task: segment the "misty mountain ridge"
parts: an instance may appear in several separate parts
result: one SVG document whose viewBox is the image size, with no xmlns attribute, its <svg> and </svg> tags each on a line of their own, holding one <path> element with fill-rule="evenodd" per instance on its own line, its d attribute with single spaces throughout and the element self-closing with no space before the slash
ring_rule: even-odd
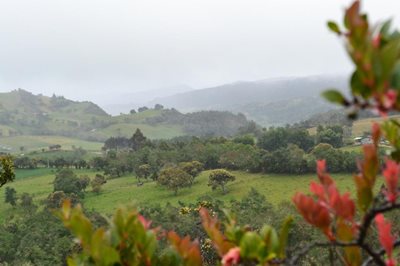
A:
<svg viewBox="0 0 400 266">
<path fill-rule="evenodd" d="M 319 75 L 317 76 L 297 77 L 277 78 L 254 81 L 241 81 L 224 85 L 181 93 L 166 97 L 159 97 L 148 103 L 151 105 L 156 103 L 160 103 L 167 107 L 173 107 L 184 112 L 188 112 L 202 110 L 224 110 L 244 114 L 248 117 L 265 126 L 280 125 L 293 123 L 305 120 L 317 113 L 325 112 L 337 108 L 337 107 L 326 102 L 320 95 L 323 91 L 329 88 L 336 88 L 343 91 L 348 87 L 347 83 L 347 79 L 345 75 Z"/>
</svg>

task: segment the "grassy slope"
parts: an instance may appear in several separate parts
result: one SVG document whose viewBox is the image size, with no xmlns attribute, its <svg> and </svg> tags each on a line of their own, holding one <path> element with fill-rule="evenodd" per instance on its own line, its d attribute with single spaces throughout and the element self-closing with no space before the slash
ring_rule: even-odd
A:
<svg viewBox="0 0 400 266">
<path fill-rule="evenodd" d="M 151 139 L 169 139 L 178 136 L 186 135 L 183 131 L 180 126 L 174 125 L 160 125 L 154 126 L 143 124 L 119 123 L 120 124 L 115 124 L 103 129 L 96 132 L 104 137 L 115 136 L 120 136 L 131 137 L 138 127 L 142 131 L 145 136 Z"/>
<path fill-rule="evenodd" d="M 131 137 L 138 127 L 142 131 L 145 136 L 151 139 L 167 139 L 179 136 L 186 135 L 183 131 L 181 126 L 177 125 L 170 125 L 161 123 L 157 125 L 150 125 L 145 123 L 146 118 L 158 116 L 162 114 L 163 110 L 155 110 L 151 109 L 139 113 L 131 114 L 124 114 L 111 118 L 118 123 L 101 129 L 96 130 L 94 134 L 102 137 L 119 136 Z"/>
<path fill-rule="evenodd" d="M 174 196 L 172 192 L 160 186 L 153 182 L 149 182 L 140 187 L 136 187 L 136 180 L 134 176 L 127 176 L 110 180 L 103 186 L 103 190 L 99 196 L 91 192 L 87 192 L 84 201 L 85 206 L 89 209 L 93 209 L 105 214 L 112 213 L 117 206 L 131 203 L 162 204 L 169 202 L 176 205 L 178 201 L 187 202 L 191 202 L 195 201 L 202 196 L 209 196 L 228 201 L 234 199 L 240 199 L 253 187 L 266 196 L 267 200 L 275 204 L 285 201 L 290 200 L 296 191 L 308 191 L 308 187 L 311 180 L 316 180 L 315 175 L 290 176 L 278 175 L 251 174 L 243 172 L 234 172 L 238 179 L 227 186 L 229 193 L 223 196 L 221 191 L 213 191 L 207 186 L 208 172 L 206 171 L 201 174 L 192 188 L 186 188 L 179 191 L 178 196 Z M 8 185 L 15 188 L 18 194 L 25 192 L 33 194 L 36 202 L 45 199 L 52 190 L 52 182 L 54 179 L 54 173 L 47 169 L 40 169 L 36 170 L 20 170 L 17 172 L 18 180 Z M 336 175 L 335 177 L 341 190 L 353 189 L 353 183 L 351 175 Z M 4 186 L 0 191 L 0 217 L 4 217 L 7 212 L 12 208 L 4 204 Z M 87 174 L 92 178 L 96 173 L 92 171 L 83 170 L 76 173 L 79 174 Z"/>
<path fill-rule="evenodd" d="M 124 115 L 116 117 L 115 118 L 119 123 L 94 131 L 93 135 L 105 139 L 111 136 L 120 136 L 131 137 L 138 127 L 141 129 L 145 136 L 151 139 L 173 138 L 173 137 L 185 135 L 181 127 L 177 125 L 166 125 L 162 124 L 154 126 L 143 124 L 144 118 L 159 114 L 159 111 L 150 110 L 145 112 L 132 115 Z M 63 136 L 43 136 L 21 135 L 23 136 L 4 137 L 0 137 L 0 151 L 5 151 L 13 153 L 19 152 L 21 146 L 25 147 L 25 152 L 35 150 L 39 150 L 43 148 L 47 149 L 49 145 L 60 144 L 64 150 L 70 150 L 74 144 L 75 147 L 81 147 L 86 150 L 93 151 L 99 151 L 104 143 L 87 141 Z M 2 126 L 5 130 L 8 127 Z"/>
<path fill-rule="evenodd" d="M 353 123 L 352 131 L 352 135 L 355 137 L 364 135 L 363 134 L 363 132 L 370 132 L 371 128 L 372 122 L 382 122 L 383 120 L 383 119 L 379 117 L 380 118 L 370 118 L 358 120 Z M 398 120 L 400 119 L 400 115 L 394 115 L 396 116 L 391 116 L 390 118 Z"/>
<path fill-rule="evenodd" d="M 12 149 L 10 152 L 19 152 L 19 149 L 22 145 L 25 149 L 25 152 L 31 150 L 39 150 L 43 148 L 47 149 L 50 145 L 59 144 L 61 145 L 63 149 L 68 150 L 72 149 L 73 144 L 76 147 L 81 147 L 86 150 L 92 151 L 96 151 L 100 150 L 104 143 L 86 141 L 77 139 L 60 136 L 15 136 L 13 137 L 6 137 L 0 138 L 0 152 L 2 146 L 8 147 Z"/>
</svg>

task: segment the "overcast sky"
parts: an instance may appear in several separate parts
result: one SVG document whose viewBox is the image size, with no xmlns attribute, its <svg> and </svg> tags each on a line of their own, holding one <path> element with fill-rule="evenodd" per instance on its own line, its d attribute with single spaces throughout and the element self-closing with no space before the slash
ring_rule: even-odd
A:
<svg viewBox="0 0 400 266">
<path fill-rule="evenodd" d="M 129 92 L 149 90 L 185 84 L 195 89 L 242 80 L 254 80 L 275 77 L 346 73 L 350 66 L 339 40 L 327 30 L 325 24 L 328 19 L 341 20 L 343 9 L 350 1 L 340 0 L 158 0 L 33 0 L 0 0 L 0 91 L 7 91 L 18 88 L 23 88 L 36 93 L 63 95 L 73 99 L 86 99 L 108 104 L 118 98 L 112 94 L 124 95 Z M 370 13 L 373 21 L 388 17 L 400 17 L 400 0 L 366 0 L 364 6 Z"/>
</svg>

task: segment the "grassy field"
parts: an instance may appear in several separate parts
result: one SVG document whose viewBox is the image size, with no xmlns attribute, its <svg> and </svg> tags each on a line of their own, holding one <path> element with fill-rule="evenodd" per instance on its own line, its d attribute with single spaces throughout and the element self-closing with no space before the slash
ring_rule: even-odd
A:
<svg viewBox="0 0 400 266">
<path fill-rule="evenodd" d="M 24 147 L 24 152 L 43 149 L 41 148 L 48 149 L 49 145 L 60 144 L 63 150 L 71 150 L 73 146 L 77 147 L 81 147 L 86 150 L 91 151 L 99 151 L 103 145 L 103 143 L 86 141 L 78 139 L 65 137 L 61 136 L 16 136 L 12 137 L 0 137 L 0 151 L 5 148 L 10 148 L 9 152 L 13 153 L 20 152 L 20 147 Z"/>
<path fill-rule="evenodd" d="M 179 136 L 185 135 L 181 127 L 177 125 L 161 125 L 153 126 L 145 124 L 125 123 L 118 123 L 102 129 L 96 130 L 96 135 L 103 137 L 114 136 L 118 136 L 131 137 L 138 127 L 142 131 L 145 136 L 151 139 L 168 139 Z"/>
<path fill-rule="evenodd" d="M 376 118 L 370 118 L 358 120 L 353 123 L 352 132 L 353 137 L 362 136 L 364 132 L 370 132 L 371 128 L 373 122 L 383 122 L 381 121 L 385 120 L 380 117 Z M 390 116 L 389 118 L 398 120 L 400 119 L 400 115 L 396 115 L 394 116 Z"/>
<path fill-rule="evenodd" d="M 86 208 L 95 210 L 105 214 L 110 214 L 119 206 L 133 203 L 142 204 L 159 204 L 163 205 L 167 203 L 177 204 L 178 201 L 187 203 L 195 201 L 203 196 L 210 196 L 217 199 L 228 201 L 235 199 L 240 199 L 248 193 L 251 188 L 255 188 L 260 192 L 266 196 L 267 200 L 274 204 L 290 200 L 296 191 L 302 191 L 307 192 L 311 180 L 316 180 L 316 175 L 304 175 L 298 176 L 280 175 L 251 174 L 243 172 L 233 172 L 237 176 L 236 180 L 227 186 L 229 193 L 224 196 L 219 190 L 213 191 L 207 185 L 209 171 L 205 171 L 198 177 L 196 182 L 192 188 L 186 188 L 179 191 L 178 196 L 174 196 L 171 191 L 159 186 L 153 182 L 146 183 L 142 186 L 138 187 L 134 176 L 126 176 L 119 178 L 109 180 L 103 187 L 103 191 L 98 195 L 90 192 L 90 187 L 83 201 Z M 17 177 L 16 181 L 7 185 L 15 188 L 18 194 L 26 192 L 34 195 L 35 202 L 39 202 L 47 197 L 52 192 L 53 188 L 54 172 L 48 169 L 38 169 L 36 170 L 21 170 L 17 171 Z M 334 176 L 341 191 L 353 189 L 353 180 L 351 175 L 336 175 Z M 4 204 L 4 186 L 0 191 L 0 221 L 12 208 L 8 205 Z M 77 174 L 86 174 L 93 178 L 96 172 L 88 170 L 80 170 Z"/>
</svg>

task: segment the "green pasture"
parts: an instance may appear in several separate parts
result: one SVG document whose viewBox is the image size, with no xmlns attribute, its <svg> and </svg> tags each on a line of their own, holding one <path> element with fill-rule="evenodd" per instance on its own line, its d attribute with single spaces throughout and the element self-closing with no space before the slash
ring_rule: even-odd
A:
<svg viewBox="0 0 400 266">
<path fill-rule="evenodd" d="M 10 148 L 9 152 L 14 153 L 20 153 L 20 147 L 23 147 L 23 153 L 35 150 L 48 149 L 49 146 L 57 144 L 61 145 L 63 150 L 71 150 L 73 146 L 77 148 L 81 147 L 86 150 L 91 151 L 99 151 L 103 145 L 103 143 L 97 142 L 86 141 L 74 138 L 65 137 L 61 136 L 14 136 L 12 137 L 0 137 L 0 151 L 5 147 Z"/>
<path fill-rule="evenodd" d="M 177 196 L 174 196 L 172 191 L 166 189 L 158 185 L 154 182 L 147 182 L 142 186 L 136 186 L 136 179 L 133 175 L 129 175 L 122 177 L 108 180 L 100 194 L 96 194 L 90 191 L 90 187 L 88 188 L 83 201 L 86 208 L 95 210 L 105 214 L 110 214 L 119 206 L 131 204 L 159 204 L 163 205 L 167 203 L 177 204 L 178 201 L 188 203 L 193 202 L 204 196 L 209 196 L 220 200 L 229 201 L 234 199 L 239 200 L 249 192 L 251 188 L 255 188 L 267 198 L 267 200 L 274 204 L 278 204 L 284 201 L 290 201 L 296 191 L 300 191 L 307 192 L 311 181 L 317 179 L 315 175 L 303 175 L 297 176 L 293 175 L 259 174 L 254 174 L 243 172 L 232 172 L 236 175 L 236 180 L 228 184 L 227 188 L 229 192 L 224 196 L 220 190 L 212 191 L 207 184 L 209 171 L 205 171 L 196 179 L 196 183 L 190 188 L 185 188 L 179 191 Z M 16 180 L 6 186 L 14 187 L 19 195 L 25 192 L 32 194 L 35 202 L 39 203 L 42 199 L 43 201 L 53 189 L 54 171 L 47 169 L 37 169 L 35 170 L 18 170 Z M 353 177 L 349 174 L 333 175 L 341 191 L 349 190 L 354 192 Z M 13 209 L 10 205 L 4 203 L 4 195 L 5 187 L 0 189 L 0 219 Z M 79 175 L 85 174 L 93 178 L 96 172 L 91 170 L 80 170 L 75 172 Z"/>
</svg>

